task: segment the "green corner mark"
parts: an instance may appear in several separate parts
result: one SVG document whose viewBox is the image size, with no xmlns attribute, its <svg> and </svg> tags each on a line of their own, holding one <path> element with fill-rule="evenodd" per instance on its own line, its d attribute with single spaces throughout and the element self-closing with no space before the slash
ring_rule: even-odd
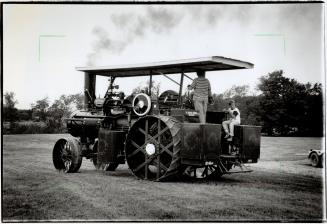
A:
<svg viewBox="0 0 327 224">
<path fill-rule="evenodd" d="M 47 34 L 45 35 L 39 35 L 39 39 L 38 50 L 38 59 L 40 63 L 41 55 L 41 38 L 62 38 L 67 36 L 65 35 L 51 35 Z"/>
<path fill-rule="evenodd" d="M 260 37 L 279 37 L 283 38 L 283 44 L 284 56 L 286 53 L 286 39 L 284 35 L 283 34 L 273 33 L 261 33 L 259 34 L 255 34 L 255 36 Z"/>
</svg>

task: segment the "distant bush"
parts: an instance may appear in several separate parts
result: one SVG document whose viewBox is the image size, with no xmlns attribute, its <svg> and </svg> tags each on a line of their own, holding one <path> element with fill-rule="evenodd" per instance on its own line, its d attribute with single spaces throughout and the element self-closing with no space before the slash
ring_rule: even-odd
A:
<svg viewBox="0 0 327 224">
<path fill-rule="evenodd" d="M 25 121 L 21 122 L 16 122 L 12 123 L 8 128 L 8 125 L 4 126 L 3 127 L 3 134 L 33 134 L 52 133 L 65 133 L 66 131 L 65 127 L 58 125 L 53 124 L 53 122 L 38 122 L 28 121 Z"/>
</svg>

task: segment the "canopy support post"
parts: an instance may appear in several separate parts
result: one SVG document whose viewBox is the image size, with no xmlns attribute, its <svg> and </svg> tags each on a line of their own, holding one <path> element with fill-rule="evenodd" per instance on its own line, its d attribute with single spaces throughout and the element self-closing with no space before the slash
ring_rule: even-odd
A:
<svg viewBox="0 0 327 224">
<path fill-rule="evenodd" d="M 149 88 L 149 89 L 148 93 L 151 99 L 151 95 L 152 83 L 152 69 L 150 72 Z"/>
<path fill-rule="evenodd" d="M 184 72 L 182 72 L 181 75 L 180 83 L 179 94 L 179 106 L 182 106 L 182 90 L 183 86 Z"/>
</svg>

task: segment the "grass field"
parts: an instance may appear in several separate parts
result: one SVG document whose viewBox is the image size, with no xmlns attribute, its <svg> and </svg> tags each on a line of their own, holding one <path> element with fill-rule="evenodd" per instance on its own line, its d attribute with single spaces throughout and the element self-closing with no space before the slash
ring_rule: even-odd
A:
<svg viewBox="0 0 327 224">
<path fill-rule="evenodd" d="M 126 165 L 122 165 L 114 172 L 96 171 L 90 161 L 84 160 L 79 173 L 67 174 L 57 172 L 52 165 L 52 148 L 56 140 L 60 137 L 69 135 L 56 135 L 45 134 L 41 135 L 3 135 L 2 200 L 2 221 L 45 221 L 54 220 L 58 221 L 71 220 L 100 221 L 98 220 L 137 221 L 271 221 L 298 222 L 321 221 L 323 217 L 323 169 L 311 167 L 305 156 L 310 148 L 322 148 L 322 138 L 296 138 L 262 137 L 261 152 L 261 158 L 257 164 L 250 165 L 254 172 L 243 174 L 224 175 L 221 180 L 209 181 L 199 180 L 195 181 L 159 182 L 154 182 L 139 180 L 131 173 Z"/>
</svg>

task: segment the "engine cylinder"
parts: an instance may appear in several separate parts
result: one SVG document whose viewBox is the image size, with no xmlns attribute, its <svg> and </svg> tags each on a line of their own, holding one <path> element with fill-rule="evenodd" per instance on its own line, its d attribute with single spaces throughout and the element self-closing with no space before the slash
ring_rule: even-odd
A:
<svg viewBox="0 0 327 224">
<path fill-rule="evenodd" d="M 67 127 L 68 131 L 72 136 L 76 137 L 87 136 L 85 137 L 96 138 L 98 134 L 102 119 L 100 118 L 71 118 L 66 120 L 67 122 Z"/>
</svg>

